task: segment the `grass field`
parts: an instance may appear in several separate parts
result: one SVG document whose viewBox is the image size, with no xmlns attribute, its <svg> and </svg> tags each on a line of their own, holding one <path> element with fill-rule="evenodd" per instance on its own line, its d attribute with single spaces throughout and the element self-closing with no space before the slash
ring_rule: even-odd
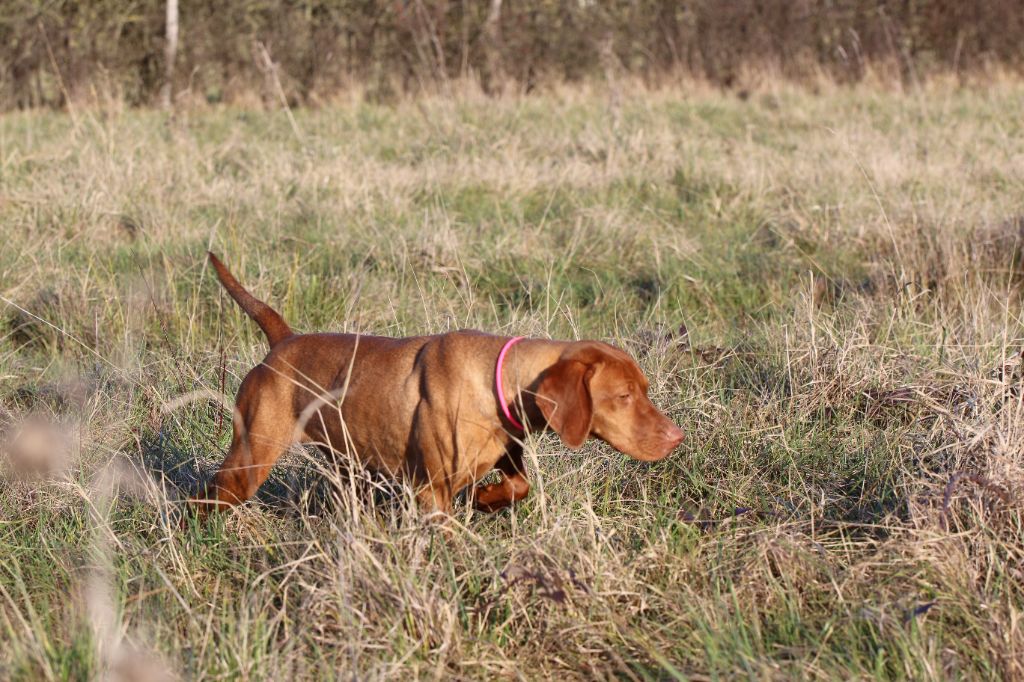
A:
<svg viewBox="0 0 1024 682">
<path fill-rule="evenodd" d="M 568 89 L 521 99 L 488 100 L 468 93 L 381 106 L 352 102 L 290 114 L 223 109 L 165 114 L 116 109 L 0 116 L 0 293 L 0 415 L 10 457 L 0 484 L 0 679 L 215 679 L 784 678 L 1024 678 L 1024 321 L 1020 308 L 1024 273 L 1024 84 L 1008 80 L 969 90 L 935 83 L 907 95 L 876 88 L 803 90 L 768 85 L 742 99 L 693 85 L 671 91 Z M 222 292 L 203 260 L 207 247 L 217 251 L 255 293 L 273 303 L 298 330 L 354 330 L 402 336 L 468 327 L 508 334 L 609 340 L 633 352 L 651 379 L 653 400 L 687 430 L 688 440 L 671 458 L 648 466 L 594 443 L 570 453 L 551 435 L 529 440 L 532 497 L 512 510 L 485 517 L 460 505 L 443 527 L 419 517 L 404 490 L 368 494 L 299 449 L 283 460 L 257 500 L 204 526 L 179 530 L 172 515 L 179 494 L 220 464 L 231 426 L 221 406 L 267 349 L 259 331 Z"/>
</svg>

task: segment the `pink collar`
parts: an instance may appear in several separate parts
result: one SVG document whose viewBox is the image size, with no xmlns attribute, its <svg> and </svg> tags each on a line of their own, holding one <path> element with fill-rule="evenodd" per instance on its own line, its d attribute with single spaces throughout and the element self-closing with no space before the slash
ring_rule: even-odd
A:
<svg viewBox="0 0 1024 682">
<path fill-rule="evenodd" d="M 499 404 L 506 419 L 519 430 L 525 431 L 523 425 L 512 416 L 509 405 L 505 398 L 503 387 L 503 366 L 506 355 L 513 345 L 526 337 L 514 337 L 507 341 L 502 348 L 499 354 L 496 365 L 495 374 L 495 383 Z"/>
</svg>

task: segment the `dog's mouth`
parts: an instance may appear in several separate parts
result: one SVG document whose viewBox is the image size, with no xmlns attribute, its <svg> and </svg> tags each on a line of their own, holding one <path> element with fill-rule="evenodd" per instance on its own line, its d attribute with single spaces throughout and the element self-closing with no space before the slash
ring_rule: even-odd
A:
<svg viewBox="0 0 1024 682">
<path fill-rule="evenodd" d="M 598 435 L 599 438 L 624 454 L 638 461 L 653 462 L 665 459 L 681 444 L 684 438 L 683 431 L 671 423 L 670 428 L 660 433 L 649 433 L 630 444 L 620 444 Z"/>
<path fill-rule="evenodd" d="M 637 453 L 627 452 L 630 457 L 639 461 L 650 462 L 660 461 L 666 458 L 675 449 L 676 445 L 665 445 L 656 450 L 645 450 Z"/>
</svg>

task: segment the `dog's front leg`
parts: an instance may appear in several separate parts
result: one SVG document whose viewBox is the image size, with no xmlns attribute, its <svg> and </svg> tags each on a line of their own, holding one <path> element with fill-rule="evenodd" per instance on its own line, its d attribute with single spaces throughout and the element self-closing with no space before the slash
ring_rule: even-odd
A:
<svg viewBox="0 0 1024 682">
<path fill-rule="evenodd" d="M 452 498 L 449 487 L 443 484 L 437 485 L 428 484 L 419 488 L 416 492 L 416 497 L 417 505 L 421 513 L 425 515 L 437 514 L 450 515 L 452 510 Z"/>
<path fill-rule="evenodd" d="M 525 469 L 522 459 L 522 451 L 521 446 L 515 445 L 494 465 L 501 473 L 501 479 L 498 483 L 488 484 L 476 484 L 471 493 L 471 498 L 474 508 L 480 511 L 491 513 L 526 498 L 530 490 L 530 484 L 524 475 Z"/>
<path fill-rule="evenodd" d="M 509 475 L 503 474 L 500 483 L 488 484 L 478 484 L 474 487 L 472 496 L 474 508 L 480 511 L 491 513 L 510 505 L 527 497 L 530 489 L 530 483 L 520 474 Z"/>
</svg>

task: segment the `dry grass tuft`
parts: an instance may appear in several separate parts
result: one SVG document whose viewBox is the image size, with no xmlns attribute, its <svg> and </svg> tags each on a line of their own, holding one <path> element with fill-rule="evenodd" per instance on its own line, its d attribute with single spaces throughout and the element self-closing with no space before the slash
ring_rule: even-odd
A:
<svg viewBox="0 0 1024 682">
<path fill-rule="evenodd" d="M 4 458 L 4 469 L 7 476 L 31 482 L 62 477 L 71 463 L 73 446 L 72 435 L 69 429 L 38 414 L 30 415 L 19 423 L 10 425 L 7 429 L 2 450 Z"/>
</svg>

